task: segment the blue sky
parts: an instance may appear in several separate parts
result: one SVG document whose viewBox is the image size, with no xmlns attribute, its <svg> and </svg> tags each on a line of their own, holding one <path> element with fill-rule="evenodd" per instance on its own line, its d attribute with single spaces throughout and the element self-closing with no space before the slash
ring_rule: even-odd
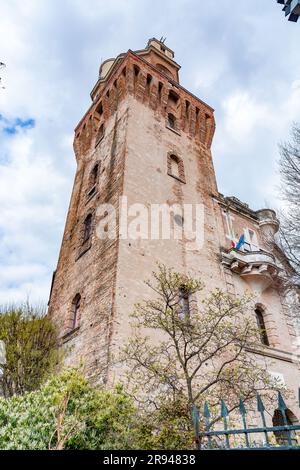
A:
<svg viewBox="0 0 300 470">
<path fill-rule="evenodd" d="M 126 50 L 143 48 L 150 37 L 167 36 L 166 44 L 175 51 L 175 59 L 182 67 L 180 74 L 181 84 L 215 108 L 217 127 L 213 150 L 214 161 L 220 191 L 228 195 L 235 195 L 256 209 L 266 205 L 278 206 L 276 187 L 278 183 L 276 164 L 278 157 L 277 143 L 288 138 L 291 123 L 300 119 L 300 75 L 299 46 L 300 24 L 287 22 L 275 0 L 167 0 L 163 2 L 156 0 L 113 0 L 109 2 L 102 0 L 0 0 L 1 22 L 0 36 L 1 52 L 0 61 L 5 62 L 7 67 L 1 73 L 4 89 L 0 89 L 0 302 L 19 301 L 29 296 L 32 301 L 47 300 L 52 272 L 56 265 L 75 169 L 75 160 L 72 148 L 73 130 L 90 103 L 89 93 L 96 81 L 101 60 L 112 57 Z"/>
<path fill-rule="evenodd" d="M 25 120 L 18 118 L 16 118 L 12 120 L 7 119 L 4 117 L 0 115 L 0 117 L 1 131 L 5 134 L 11 135 L 15 135 L 21 129 L 30 129 L 34 127 L 35 125 L 35 120 L 30 118 Z"/>
</svg>

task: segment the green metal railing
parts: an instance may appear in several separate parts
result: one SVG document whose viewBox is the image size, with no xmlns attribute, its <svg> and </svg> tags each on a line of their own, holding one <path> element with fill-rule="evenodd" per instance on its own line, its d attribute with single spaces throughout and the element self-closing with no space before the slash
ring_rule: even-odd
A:
<svg viewBox="0 0 300 470">
<path fill-rule="evenodd" d="M 211 420 L 211 415 L 207 401 L 205 402 L 202 416 L 202 420 L 205 421 L 205 431 L 199 431 L 199 422 L 201 417 L 195 404 L 193 408 L 193 418 L 195 434 L 195 447 L 202 450 L 240 450 L 269 449 L 276 450 L 285 449 L 300 450 L 300 435 L 297 437 L 297 431 L 300 431 L 300 423 L 292 424 L 289 419 L 287 412 L 288 409 L 280 392 L 278 392 L 278 408 L 283 424 L 278 426 L 267 426 L 265 415 L 266 410 L 261 397 L 257 394 L 257 409 L 261 418 L 262 426 L 258 427 L 249 427 L 247 420 L 247 412 L 242 400 L 240 400 L 238 409 L 243 427 L 236 429 L 229 429 L 229 411 L 223 399 L 221 402 L 220 418 L 218 421 L 223 424 L 223 430 L 212 430 L 212 426 L 216 421 L 215 419 Z M 250 438 L 255 434 L 259 435 L 263 435 L 264 443 L 258 443 Z M 236 438 L 238 436 L 242 437 L 242 443 L 233 445 L 230 441 L 231 436 Z M 299 407 L 300 405 L 300 388 L 299 390 Z M 223 441 L 219 442 L 222 437 Z"/>
</svg>

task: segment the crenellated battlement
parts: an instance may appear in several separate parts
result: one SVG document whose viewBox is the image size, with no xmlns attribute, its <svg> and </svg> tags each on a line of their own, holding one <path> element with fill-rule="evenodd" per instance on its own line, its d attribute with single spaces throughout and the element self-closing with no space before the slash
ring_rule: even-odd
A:
<svg viewBox="0 0 300 470">
<path fill-rule="evenodd" d="M 215 129 L 214 110 L 201 100 L 186 90 L 177 82 L 168 76 L 163 70 L 136 53 L 129 51 L 121 59 L 116 59 L 114 64 L 110 68 L 105 81 L 99 83 L 93 94 L 94 101 L 90 108 L 78 125 L 75 130 L 74 148 L 77 156 L 85 153 L 94 148 L 98 139 L 97 135 L 102 125 L 114 114 L 125 97 L 131 95 L 146 106 L 150 107 L 154 113 L 159 114 L 166 120 L 166 124 L 179 134 L 184 133 L 188 134 L 190 138 L 195 140 L 206 149 L 210 149 Z"/>
</svg>

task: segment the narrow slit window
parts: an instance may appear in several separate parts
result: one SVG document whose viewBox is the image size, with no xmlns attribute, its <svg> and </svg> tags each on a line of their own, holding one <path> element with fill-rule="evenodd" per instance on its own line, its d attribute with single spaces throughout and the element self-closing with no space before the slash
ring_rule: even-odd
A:
<svg viewBox="0 0 300 470">
<path fill-rule="evenodd" d="M 263 345 L 268 346 L 269 346 L 269 341 L 267 333 L 266 328 L 264 317 L 264 315 L 260 308 L 256 308 L 255 310 L 257 325 L 258 325 L 261 342 Z"/>
<path fill-rule="evenodd" d="M 97 135 L 96 141 L 96 145 L 101 141 L 104 136 L 104 125 L 103 122 L 99 128 Z"/>
<path fill-rule="evenodd" d="M 99 170 L 99 164 L 96 164 L 93 168 L 91 174 L 91 186 L 94 186 L 97 182 Z"/>
<path fill-rule="evenodd" d="M 95 164 L 91 172 L 89 177 L 88 188 L 87 196 L 88 198 L 92 196 L 96 191 L 96 186 L 98 181 L 99 169 L 99 163 Z"/>
<path fill-rule="evenodd" d="M 89 242 L 87 241 L 90 240 L 92 231 L 92 214 L 88 214 L 84 221 L 83 238 L 83 243 Z"/>
<path fill-rule="evenodd" d="M 103 113 L 103 108 L 102 101 L 98 106 L 96 110 L 99 115 L 101 116 Z"/>
<path fill-rule="evenodd" d="M 163 83 L 161 82 L 159 82 L 158 85 L 158 90 L 159 100 L 161 100 L 162 91 L 163 87 Z"/>
<path fill-rule="evenodd" d="M 147 75 L 146 86 L 146 95 L 150 95 L 150 88 L 152 80 L 152 76 L 149 74 Z"/>
<path fill-rule="evenodd" d="M 80 310 L 81 298 L 80 294 L 76 294 L 76 295 L 73 300 L 72 305 L 72 318 L 71 331 L 77 328 L 79 323 L 79 316 Z"/>
<path fill-rule="evenodd" d="M 190 302 L 189 293 L 185 287 L 184 286 L 179 289 L 179 317 L 182 319 L 186 319 L 189 317 L 190 313 Z"/>
<path fill-rule="evenodd" d="M 190 116 L 189 115 L 190 106 L 190 102 L 186 100 L 185 104 L 186 102 L 186 110 L 185 108 L 186 113 L 186 117 Z"/>
</svg>

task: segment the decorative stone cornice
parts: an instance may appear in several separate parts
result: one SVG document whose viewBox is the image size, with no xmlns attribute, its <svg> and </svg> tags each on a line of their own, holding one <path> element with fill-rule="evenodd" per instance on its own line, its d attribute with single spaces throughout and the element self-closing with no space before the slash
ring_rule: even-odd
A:
<svg viewBox="0 0 300 470">
<path fill-rule="evenodd" d="M 248 204 L 241 201 L 237 198 L 233 196 L 229 197 L 225 197 L 222 193 L 219 193 L 217 198 L 216 199 L 219 203 L 220 204 L 228 209 L 229 209 L 245 216 L 249 217 L 255 221 L 257 223 L 258 219 L 256 212 L 251 209 Z"/>
<path fill-rule="evenodd" d="M 256 345 L 258 346 L 254 348 L 246 348 L 247 351 L 256 354 L 263 356 L 272 358 L 291 363 L 295 362 L 295 359 L 292 353 L 287 351 L 279 350 L 279 349 L 266 346 L 262 347 L 260 345 Z"/>
</svg>

